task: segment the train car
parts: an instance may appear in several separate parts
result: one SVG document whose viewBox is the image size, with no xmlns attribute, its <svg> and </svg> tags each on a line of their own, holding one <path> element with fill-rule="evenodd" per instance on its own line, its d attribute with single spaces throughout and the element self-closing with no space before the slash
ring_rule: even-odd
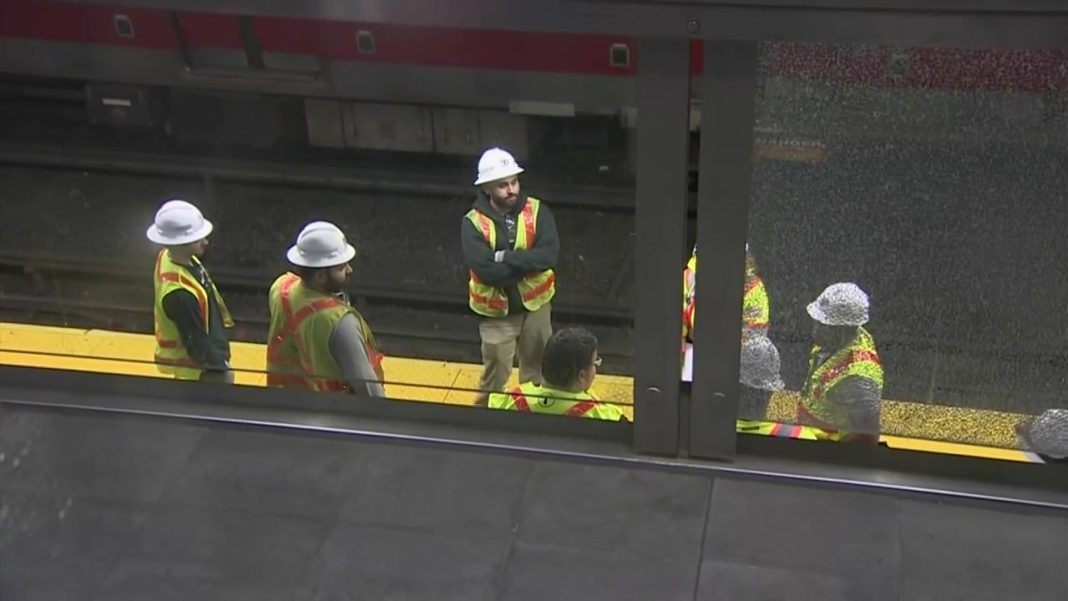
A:
<svg viewBox="0 0 1068 601">
<path fill-rule="evenodd" d="M 85 99 L 95 120 L 120 125 L 167 124 L 174 136 L 197 137 L 185 115 L 215 112 L 228 118 L 260 119 L 261 136 L 230 140 L 231 144 L 266 145 L 277 139 L 283 106 L 264 99 L 261 94 L 298 96 L 309 146 L 472 156 L 491 143 L 505 144 L 522 158 L 550 152 L 546 146 L 560 137 L 610 153 L 635 125 L 634 81 L 640 60 L 636 40 L 623 36 L 477 30 L 171 10 L 40 0 L 5 0 L 0 6 L 0 72 L 86 83 Z M 890 48 L 767 42 L 762 47 L 757 156 L 818 162 L 833 143 L 826 130 L 883 138 L 960 134 L 1029 140 L 1064 112 L 1068 78 L 1068 52 Z M 866 122 L 891 102 L 927 102 L 934 96 L 946 104 L 944 115 L 916 114 L 905 121 L 883 118 L 877 126 Z M 1001 116 L 1005 125 L 992 132 L 953 131 L 961 119 L 981 107 Z M 701 42 L 692 43 L 694 78 L 703 71 Z M 692 129 L 699 124 L 700 98 L 691 101 Z M 828 99 L 850 106 L 851 111 L 830 110 Z"/>
</svg>

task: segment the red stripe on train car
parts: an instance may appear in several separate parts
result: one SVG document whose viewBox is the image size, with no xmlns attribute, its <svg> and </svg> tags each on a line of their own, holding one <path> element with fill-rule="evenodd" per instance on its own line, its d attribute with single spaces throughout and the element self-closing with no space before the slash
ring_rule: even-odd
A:
<svg viewBox="0 0 1068 601">
<path fill-rule="evenodd" d="M 155 49 L 173 49 L 178 47 L 169 13 L 162 11 L 129 7 L 112 7 L 96 5 L 67 4 L 40 0 L 3 0 L 0 4 L 0 36 Z M 132 37 L 122 37 L 115 31 L 114 20 L 116 15 L 126 15 L 133 25 L 134 33 Z"/>
<path fill-rule="evenodd" d="M 316 55 L 331 59 L 507 70 L 633 76 L 636 72 L 636 54 L 633 41 L 625 36 L 559 34 L 424 27 L 374 23 L 346 23 L 287 18 L 256 17 L 256 29 L 263 51 Z M 612 67 L 609 58 L 611 45 L 616 43 L 629 45 L 631 52 L 630 64 L 626 67 Z M 376 48 L 374 54 L 361 54 L 356 50 L 356 32 L 360 30 L 369 30 L 374 36 Z"/>
<path fill-rule="evenodd" d="M 243 50 L 243 42 L 241 37 L 239 16 L 210 13 L 183 13 L 181 15 L 182 29 L 187 43 L 191 49 L 218 48 L 222 49 Z"/>
<path fill-rule="evenodd" d="M 636 42 L 626 36 L 559 34 L 356 23 L 277 17 L 255 17 L 256 28 L 264 51 L 315 55 L 327 59 L 519 71 L 634 76 L 638 59 Z M 761 72 L 771 76 L 832 81 L 847 85 L 891 89 L 932 89 L 1006 91 L 1065 94 L 1068 90 L 1068 51 L 967 50 L 930 48 L 897 50 L 872 46 L 771 43 L 762 45 Z M 3 0 L 0 4 L 0 36 L 169 50 L 177 46 L 169 11 L 33 0 Z M 242 48 L 237 15 L 186 13 L 182 14 L 190 48 Z M 609 64 L 608 50 L 614 42 L 628 45 L 631 61 L 627 67 L 614 67 Z M 356 48 L 355 33 L 363 28 L 374 33 L 376 50 L 373 54 L 360 54 Z M 115 30 L 113 20 L 116 13 L 130 17 L 136 35 L 122 38 Z M 703 73 L 703 50 L 701 42 L 692 43 L 692 67 L 695 74 Z"/>
</svg>

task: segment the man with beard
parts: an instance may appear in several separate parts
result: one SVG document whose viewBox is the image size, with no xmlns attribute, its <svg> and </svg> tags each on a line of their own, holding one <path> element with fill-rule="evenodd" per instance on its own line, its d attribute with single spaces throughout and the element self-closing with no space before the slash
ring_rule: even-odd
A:
<svg viewBox="0 0 1068 601">
<path fill-rule="evenodd" d="M 371 330 L 360 314 L 349 302 L 344 287 L 353 271 L 350 264 L 356 253 L 339 228 L 328 222 L 317 221 L 308 224 L 299 234 L 296 245 L 287 250 L 287 258 L 296 271 L 284 273 L 275 280 L 269 292 L 270 327 L 267 348 L 268 386 L 326 391 L 346 391 L 363 396 L 384 397 L 382 354 L 377 350 Z"/>
<path fill-rule="evenodd" d="M 193 204 L 175 199 L 162 205 L 147 232 L 149 240 L 164 247 L 158 253 L 154 273 L 154 316 L 156 347 L 153 359 L 160 371 L 181 380 L 233 382 L 233 375 L 229 368 L 230 346 L 226 329 L 234 325 L 225 303 L 200 260 L 209 244 L 207 237 L 214 227 Z"/>
<path fill-rule="evenodd" d="M 474 204 L 461 221 L 461 242 L 466 265 L 469 270 L 469 306 L 481 319 L 479 327 L 483 365 L 476 404 L 485 406 L 490 393 L 502 390 L 508 380 L 517 353 L 519 362 L 519 383 L 542 383 L 541 365 L 544 348 L 551 334 L 551 302 L 555 293 L 555 267 L 560 249 L 555 222 L 549 208 L 538 199 L 521 192 L 518 176 L 523 171 L 511 154 L 499 148 L 491 148 L 481 156 L 474 185 L 479 188 Z"/>
</svg>

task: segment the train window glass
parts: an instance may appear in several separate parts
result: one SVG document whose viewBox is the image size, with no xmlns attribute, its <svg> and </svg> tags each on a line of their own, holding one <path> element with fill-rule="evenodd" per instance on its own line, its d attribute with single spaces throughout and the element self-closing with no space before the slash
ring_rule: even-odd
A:
<svg viewBox="0 0 1068 601">
<path fill-rule="evenodd" d="M 373 33 L 367 30 L 359 30 L 356 35 L 357 50 L 362 54 L 374 54 L 376 51 L 375 39 Z"/>
<path fill-rule="evenodd" d="M 113 24 L 116 34 L 121 37 L 130 38 L 134 37 L 135 33 L 132 21 L 129 16 L 118 14 L 113 16 Z"/>
<path fill-rule="evenodd" d="M 747 333 L 742 355 L 740 431 L 872 444 L 878 439 L 892 447 L 968 453 L 1022 460 L 1035 457 L 1019 449 L 1064 453 L 1068 435 L 1068 386 L 1064 341 L 1068 326 L 1065 230 L 1068 225 L 1068 109 L 1064 53 L 917 49 L 767 43 L 761 46 L 760 72 L 743 320 Z"/>
<path fill-rule="evenodd" d="M 336 56 L 334 44 L 304 43 L 329 22 L 293 21 L 258 33 L 265 54 L 330 62 L 331 77 L 309 97 L 294 95 L 294 81 L 261 82 L 256 92 L 132 80 L 119 73 L 85 85 L 83 72 L 68 80 L 18 82 L 41 102 L 1 116 L 6 144 L 32 143 L 50 158 L 32 165 L 0 165 L 6 202 L 0 244 L 4 260 L 0 281 L 4 362 L 155 377 L 377 394 L 397 399 L 471 406 L 504 394 L 501 406 L 520 410 L 509 394 L 516 386 L 542 380 L 547 360 L 557 401 L 527 390 L 530 411 L 615 419 L 633 416 L 630 370 L 633 273 L 634 81 L 624 70 L 606 77 L 605 51 L 618 37 L 486 31 L 485 51 L 458 55 L 463 65 L 442 65 L 437 44 L 469 49 L 471 32 L 444 28 L 396 27 L 397 43 L 413 50 L 404 57 L 383 55 L 368 32 L 350 29 L 365 57 Z M 189 37 L 190 52 L 217 49 L 222 42 Z M 133 32 L 129 19 L 116 14 L 116 32 Z M 531 54 L 524 49 L 562 46 L 568 51 Z M 571 327 L 556 345 L 549 336 Z"/>
<path fill-rule="evenodd" d="M 628 45 L 620 43 L 615 43 L 610 46 L 609 59 L 610 65 L 614 67 L 630 67 L 630 49 Z"/>
</svg>

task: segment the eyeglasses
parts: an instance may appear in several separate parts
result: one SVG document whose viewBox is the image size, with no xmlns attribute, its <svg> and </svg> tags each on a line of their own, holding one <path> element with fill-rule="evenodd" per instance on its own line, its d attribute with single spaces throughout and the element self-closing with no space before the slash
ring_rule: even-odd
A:
<svg viewBox="0 0 1068 601">
<path fill-rule="evenodd" d="M 593 364 L 594 366 L 599 367 L 601 366 L 603 362 L 603 358 L 599 356 L 594 359 Z"/>
</svg>

